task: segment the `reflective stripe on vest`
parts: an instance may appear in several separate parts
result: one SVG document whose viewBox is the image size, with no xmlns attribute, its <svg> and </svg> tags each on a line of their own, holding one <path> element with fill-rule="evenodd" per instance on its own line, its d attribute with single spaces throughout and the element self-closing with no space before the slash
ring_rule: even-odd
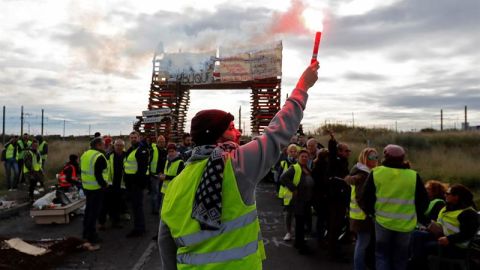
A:
<svg viewBox="0 0 480 270">
<path fill-rule="evenodd" d="M 463 212 L 470 209 L 475 210 L 471 207 L 468 207 L 468 208 L 451 211 L 447 211 L 445 206 L 439 213 L 437 221 L 442 227 L 444 235 L 447 236 L 461 232 L 460 231 L 460 223 L 458 219 L 458 216 Z M 470 241 L 464 241 L 466 242 L 456 243 L 455 245 L 461 248 L 467 248 Z"/>
<path fill-rule="evenodd" d="M 178 168 L 181 162 L 182 164 L 183 162 L 184 161 L 180 159 L 173 162 L 169 167 L 170 161 L 169 163 L 168 158 L 165 164 L 164 173 L 167 176 L 175 177 L 178 173 Z M 161 193 L 166 193 L 166 191 L 171 180 L 164 180 L 162 184 Z"/>
<path fill-rule="evenodd" d="M 30 155 L 32 156 L 32 170 L 36 172 L 41 171 L 42 165 L 42 161 L 41 157 L 39 158 L 37 158 L 37 153 L 32 152 L 31 150 L 27 150 L 26 152 Z M 26 173 L 30 172 L 30 170 L 24 164 L 23 168 L 23 172 Z"/>
<path fill-rule="evenodd" d="M 97 190 L 101 188 L 99 184 L 96 179 L 94 169 L 96 161 L 99 157 L 105 158 L 105 161 L 107 161 L 103 153 L 93 149 L 89 149 L 83 154 L 80 159 L 80 163 L 82 183 L 83 188 L 87 190 Z M 102 173 L 104 179 L 108 179 L 108 161 L 107 164 L 107 168 L 104 169 Z"/>
<path fill-rule="evenodd" d="M 158 163 L 159 153 L 157 146 L 154 142 L 151 146 L 153 150 L 152 157 L 152 159 L 150 163 L 150 171 L 152 174 L 156 174 L 157 172 L 157 167 Z"/>
<path fill-rule="evenodd" d="M 236 260 L 241 259 L 257 252 L 258 248 L 258 240 L 255 240 L 241 247 L 216 252 L 197 254 L 181 254 L 177 255 L 177 263 L 181 264 L 198 265 L 211 264 L 216 263 L 227 262 L 231 260 Z M 231 269 L 229 268 L 223 268 L 226 269 Z"/>
<path fill-rule="evenodd" d="M 359 206 L 356 199 L 356 189 L 355 191 L 356 186 L 355 185 L 351 185 L 351 189 L 350 208 L 349 212 L 350 211 L 349 215 L 351 219 L 360 220 L 364 220 L 366 219 L 366 215 Z"/>
<path fill-rule="evenodd" d="M 194 245 L 201 242 L 217 236 L 224 233 L 243 227 L 250 224 L 256 220 L 258 215 L 256 210 L 248 213 L 233 220 L 226 222 L 222 223 L 218 230 L 203 230 L 193 234 L 188 235 L 178 238 L 174 239 L 178 247 L 181 247 L 190 245 Z"/>
<path fill-rule="evenodd" d="M 60 173 L 58 179 L 60 188 L 61 187 L 71 187 L 72 185 L 66 179 L 66 175 L 64 172 L 64 171 L 67 167 L 71 167 L 72 169 L 72 173 L 71 178 L 73 181 L 77 181 L 78 179 L 75 167 L 71 164 L 69 164 L 65 166 Z"/>
<path fill-rule="evenodd" d="M 125 158 L 124 163 L 124 172 L 127 174 L 134 174 L 137 172 L 138 168 L 138 164 L 135 156 L 138 149 L 137 147 L 135 150 L 131 151 L 129 155 Z"/>
<path fill-rule="evenodd" d="M 46 141 L 45 140 L 39 145 L 39 149 L 38 147 L 40 153 L 42 153 L 44 150 L 45 145 L 47 145 Z M 48 156 L 48 154 L 41 154 L 41 158 L 44 160 L 46 160 Z"/>
<path fill-rule="evenodd" d="M 300 181 L 302 171 L 301 166 L 297 163 L 296 163 L 291 166 L 293 167 L 295 172 L 293 180 L 293 184 L 297 187 Z M 290 205 L 292 198 L 293 198 L 293 194 L 289 189 L 285 187 L 285 191 L 283 199 L 284 205 Z"/>
<path fill-rule="evenodd" d="M 255 205 L 245 205 L 238 189 L 230 158 L 226 161 L 222 186 L 222 213 L 221 218 L 222 224 L 220 229 L 215 231 L 201 230 L 199 223 L 191 217 L 193 200 L 208 160 L 206 159 L 188 164 L 182 172 L 171 182 L 165 195 L 161 212 L 161 219 L 170 229 L 171 234 L 177 244 L 177 269 L 182 270 L 187 269 L 191 270 L 240 269 L 258 270 L 262 269 L 262 260 L 265 256 L 258 218 Z M 178 211 L 178 209 L 188 209 L 185 211 Z"/>
<path fill-rule="evenodd" d="M 376 222 L 385 228 L 390 230 L 402 232 L 410 232 L 416 227 L 417 219 L 415 208 L 415 194 L 417 173 L 413 170 L 392 168 L 380 166 L 373 169 L 373 178 L 376 191 L 375 216 Z"/>
</svg>

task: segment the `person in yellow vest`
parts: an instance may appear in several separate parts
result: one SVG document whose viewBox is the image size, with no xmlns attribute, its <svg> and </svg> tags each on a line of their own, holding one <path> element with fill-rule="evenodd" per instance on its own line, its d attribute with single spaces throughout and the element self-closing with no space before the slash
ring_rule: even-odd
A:
<svg viewBox="0 0 480 270">
<path fill-rule="evenodd" d="M 5 146 L 4 152 L 4 156 L 2 156 L 2 160 L 4 163 L 6 178 L 7 188 L 10 192 L 17 189 L 17 185 L 19 173 L 19 169 L 17 159 L 17 146 L 18 136 L 13 136 Z"/>
<path fill-rule="evenodd" d="M 442 208 L 446 206 L 445 199 L 445 194 L 449 185 L 436 180 L 429 180 L 425 183 L 425 187 L 427 191 L 430 202 L 426 211 L 425 214 L 429 220 L 436 221 L 439 213 Z"/>
<path fill-rule="evenodd" d="M 312 206 L 314 183 L 311 173 L 308 167 L 308 163 L 309 155 L 307 150 L 301 150 L 298 155 L 298 163 L 294 164 L 281 176 L 280 180 L 284 186 L 286 186 L 287 190 L 284 197 L 284 204 L 288 206 L 292 206 L 295 217 L 295 246 L 300 254 L 308 254 L 311 252 L 310 248 L 306 245 L 305 238 L 305 222 Z"/>
<path fill-rule="evenodd" d="M 107 155 L 109 174 L 109 179 L 111 179 L 112 185 L 114 192 L 114 201 L 117 201 L 119 203 L 113 203 L 114 209 L 111 211 L 118 211 L 120 216 L 121 220 L 129 220 L 130 216 L 128 212 L 128 207 L 126 203 L 126 192 L 124 180 L 124 171 L 125 147 L 125 142 L 121 139 L 116 139 L 113 144 L 113 151 Z"/>
<path fill-rule="evenodd" d="M 280 161 L 280 167 L 279 165 L 280 174 L 279 172 L 280 177 L 278 183 L 279 181 L 278 197 L 282 200 L 282 204 L 284 207 L 283 212 L 284 210 L 285 218 L 284 218 L 286 229 L 286 233 L 283 239 L 285 241 L 290 241 L 292 238 L 292 228 L 293 212 L 293 208 L 290 204 L 285 204 L 284 198 L 288 189 L 281 183 L 280 179 L 285 172 L 293 165 L 297 163 L 298 152 L 296 144 L 290 144 L 287 148 L 287 157 L 283 160 Z"/>
<path fill-rule="evenodd" d="M 393 269 L 406 269 L 408 258 L 408 250 L 411 234 L 417 225 L 417 221 L 421 224 L 426 224 L 427 220 L 424 214 L 428 205 L 428 196 L 422 181 L 417 172 L 411 169 L 409 164 L 405 159 L 405 151 L 401 146 L 390 144 L 383 149 L 384 159 L 381 165 L 373 169 L 369 176 L 365 185 L 364 197 L 364 201 L 362 210 L 367 214 L 375 217 L 375 235 L 376 241 L 375 250 L 376 270 Z"/>
<path fill-rule="evenodd" d="M 219 110 L 204 110 L 197 113 L 191 121 L 191 136 L 197 146 L 194 148 L 185 168 L 169 185 L 163 201 L 158 241 L 162 265 L 164 270 L 181 269 L 244 269 L 255 270 L 262 269 L 262 262 L 265 256 L 255 201 L 255 186 L 271 168 L 278 159 L 281 149 L 287 145 L 289 139 L 297 130 L 302 118 L 307 98 L 307 90 L 317 81 L 318 62 L 314 62 L 305 71 L 297 84 L 296 88 L 262 134 L 242 146 L 237 145 L 241 134 L 234 126 L 234 117 L 229 113 Z"/>
<path fill-rule="evenodd" d="M 24 133 L 20 140 L 17 141 L 17 159 L 19 170 L 19 182 L 17 182 L 22 184 L 25 183 L 25 176 L 23 172 L 24 162 L 24 157 L 26 152 L 30 146 L 31 146 L 32 142 L 29 138 L 29 135 L 26 133 Z"/>
<path fill-rule="evenodd" d="M 90 149 L 83 153 L 80 159 L 81 179 L 84 192 L 86 196 L 86 205 L 83 223 L 83 238 L 94 245 L 101 242 L 96 230 L 97 221 L 101 210 L 104 197 L 104 191 L 108 184 L 107 184 L 106 179 L 108 179 L 108 165 L 107 160 L 104 154 L 104 143 L 101 137 L 96 137 L 90 141 Z"/>
<path fill-rule="evenodd" d="M 25 151 L 24 156 L 24 161 L 23 172 L 26 180 L 29 184 L 29 198 L 33 203 L 34 197 L 34 191 L 38 183 L 40 183 L 42 189 L 44 189 L 44 185 L 43 181 L 44 177 L 42 167 L 42 161 L 40 153 L 38 151 L 38 142 L 34 139 L 31 144 L 30 148 Z"/>
<path fill-rule="evenodd" d="M 171 143 L 167 147 L 167 158 L 164 167 L 163 173 L 159 176 L 162 183 L 161 190 L 161 194 L 165 194 L 168 188 L 169 183 L 184 169 L 185 165 L 184 166 L 183 156 L 178 152 L 175 144 Z M 161 210 L 161 203 L 160 208 Z"/>
<path fill-rule="evenodd" d="M 140 134 L 135 131 L 130 133 L 129 137 L 131 144 L 130 148 L 125 152 L 124 169 L 124 179 L 127 191 L 130 196 L 134 221 L 134 228 L 125 237 L 139 237 L 145 234 L 146 230 L 145 223 L 145 219 L 143 202 L 144 192 L 149 179 L 149 155 L 148 145 L 140 141 Z"/>
<path fill-rule="evenodd" d="M 45 166 L 48 155 L 48 144 L 46 140 L 40 135 L 35 136 L 35 137 L 39 144 L 38 151 L 40 152 L 42 160 L 42 169 L 45 169 Z"/>
<path fill-rule="evenodd" d="M 439 255 L 450 258 L 461 258 L 465 259 L 468 253 L 467 248 L 470 242 L 476 235 L 480 226 L 479 219 L 474 201 L 472 192 L 466 187 L 460 184 L 454 184 L 445 192 L 446 203 L 445 207 L 439 212 L 437 221 L 432 221 L 428 227 L 427 231 L 418 231 L 413 234 L 412 253 L 412 269 L 419 269 L 427 265 L 426 258 L 430 255 Z"/>
<path fill-rule="evenodd" d="M 356 241 L 354 255 L 354 270 L 361 270 L 369 268 L 374 269 L 374 238 L 373 236 L 374 232 L 372 219 L 364 213 L 359 206 L 359 201 L 361 201 L 363 194 L 363 187 L 371 170 L 377 166 L 378 162 L 378 152 L 373 148 L 364 148 L 358 156 L 358 161 L 352 168 L 349 175 L 345 177 L 345 181 L 351 186 L 351 193 L 349 213 L 350 223 L 350 230 L 356 234 Z"/>
<path fill-rule="evenodd" d="M 122 194 L 121 189 L 123 185 L 123 165 L 125 142 L 121 139 L 117 139 L 110 148 L 110 152 L 105 155 L 108 163 L 108 178 L 106 179 L 108 186 L 105 190 L 104 199 L 99 217 L 99 230 L 106 230 L 107 214 L 110 220 L 112 228 L 122 228 L 120 217 L 120 210 L 123 203 L 122 200 Z M 111 141 L 111 137 L 106 137 L 109 138 Z M 104 149 L 107 149 L 106 145 Z M 104 140 L 105 142 L 105 135 Z"/>
<path fill-rule="evenodd" d="M 151 213 L 154 215 L 159 215 L 160 203 L 161 203 L 162 193 L 160 192 L 161 186 L 160 174 L 163 173 L 167 156 L 166 143 L 166 138 L 162 135 L 158 135 L 156 143 L 151 143 L 151 152 L 150 150 L 151 159 L 149 169 L 150 169 L 151 199 Z"/>
</svg>

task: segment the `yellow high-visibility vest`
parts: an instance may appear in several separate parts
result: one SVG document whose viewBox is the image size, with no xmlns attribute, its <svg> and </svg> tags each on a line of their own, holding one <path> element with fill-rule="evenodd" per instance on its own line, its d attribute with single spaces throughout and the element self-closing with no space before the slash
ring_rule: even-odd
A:
<svg viewBox="0 0 480 270">
<path fill-rule="evenodd" d="M 416 177 L 417 173 L 413 170 L 409 169 L 402 169 L 380 166 L 373 169 L 373 178 L 376 191 L 375 214 L 375 220 L 383 227 L 390 230 L 401 232 L 409 232 L 413 230 L 417 223 L 417 218 L 415 204 Z"/>
<path fill-rule="evenodd" d="M 101 188 L 95 176 L 95 172 L 94 170 L 95 164 L 98 158 L 104 158 L 107 166 L 102 172 L 103 177 L 107 182 L 108 176 L 108 162 L 104 154 L 97 150 L 91 149 L 83 153 L 80 159 L 81 179 L 83 188 L 87 190 L 97 190 Z"/>
<path fill-rule="evenodd" d="M 170 162 L 167 160 L 165 164 L 164 173 L 167 177 L 168 176 L 174 177 L 178 175 L 178 169 L 180 164 L 184 162 L 182 159 L 181 159 L 174 161 L 169 167 Z M 161 193 L 165 193 L 171 180 L 164 180 L 162 184 L 161 191 Z"/>
<path fill-rule="evenodd" d="M 201 230 L 199 222 L 191 217 L 194 198 L 208 159 L 189 163 L 184 170 L 171 182 L 165 195 L 161 212 L 161 220 L 168 226 L 177 246 L 177 269 L 182 270 L 258 270 L 262 269 L 262 260 L 266 258 L 255 204 L 245 205 L 238 189 L 231 160 L 226 161 L 222 186 L 222 201 L 221 226 L 219 230 Z"/>
</svg>

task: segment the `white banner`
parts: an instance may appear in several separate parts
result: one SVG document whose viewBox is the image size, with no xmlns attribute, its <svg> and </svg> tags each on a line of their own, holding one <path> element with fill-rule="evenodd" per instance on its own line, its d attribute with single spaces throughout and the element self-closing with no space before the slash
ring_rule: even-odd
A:
<svg viewBox="0 0 480 270">
<path fill-rule="evenodd" d="M 228 82 L 249 81 L 270 78 L 276 78 L 281 76 L 282 64 L 282 43 L 280 41 L 271 44 L 252 47 L 234 48 L 221 48 L 217 51 L 213 51 L 208 53 L 160 53 L 154 60 L 159 66 L 159 72 L 160 80 L 166 82 L 178 82 L 189 85 L 200 84 L 210 84 L 218 82 Z"/>
</svg>

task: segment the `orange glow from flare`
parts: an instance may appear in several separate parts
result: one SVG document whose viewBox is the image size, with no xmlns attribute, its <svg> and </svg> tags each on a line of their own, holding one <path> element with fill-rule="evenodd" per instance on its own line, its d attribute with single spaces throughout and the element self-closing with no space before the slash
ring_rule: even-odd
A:
<svg viewBox="0 0 480 270">
<path fill-rule="evenodd" d="M 307 29 L 317 32 L 322 32 L 323 30 L 323 24 L 324 16 L 322 11 L 315 9 L 311 8 L 307 8 L 303 11 L 302 15 L 302 19 L 304 24 Z"/>
</svg>

